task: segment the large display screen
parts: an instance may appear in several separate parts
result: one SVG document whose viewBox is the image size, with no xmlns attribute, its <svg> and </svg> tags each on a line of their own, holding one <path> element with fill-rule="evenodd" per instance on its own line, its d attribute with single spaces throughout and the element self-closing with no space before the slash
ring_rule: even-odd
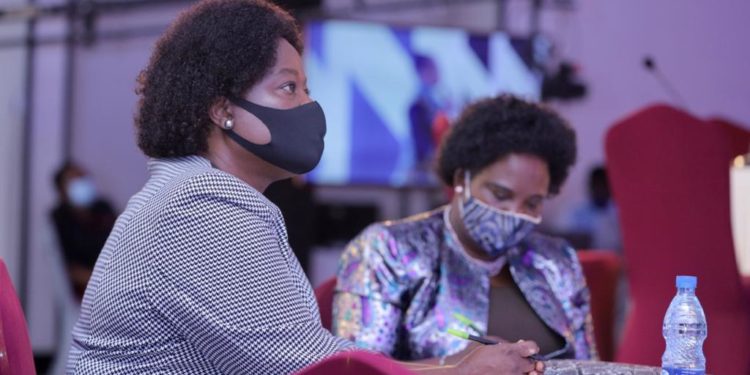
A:
<svg viewBox="0 0 750 375">
<path fill-rule="evenodd" d="M 456 28 L 418 27 L 408 28 L 353 21 L 320 21 L 310 23 L 305 27 L 306 48 L 304 58 L 311 96 L 320 103 L 326 114 L 328 129 L 324 154 L 318 167 L 307 176 L 311 182 L 324 185 L 358 184 L 400 186 L 435 184 L 436 180 L 432 173 L 434 157 L 440 140 L 465 105 L 480 98 L 509 92 L 532 100 L 540 96 L 541 78 L 529 65 L 521 52 L 527 50 L 528 44 L 502 33 L 478 35 Z"/>
</svg>

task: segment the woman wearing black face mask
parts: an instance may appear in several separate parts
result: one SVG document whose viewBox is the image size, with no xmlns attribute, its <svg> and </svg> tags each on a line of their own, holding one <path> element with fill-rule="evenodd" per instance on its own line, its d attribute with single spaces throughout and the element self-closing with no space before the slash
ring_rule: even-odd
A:
<svg viewBox="0 0 750 375">
<path fill-rule="evenodd" d="M 334 353 L 354 348 L 352 344 L 323 329 L 311 287 L 287 243 L 283 219 L 278 209 L 260 194 L 271 182 L 309 171 L 320 161 L 326 122 L 321 109 L 308 95 L 300 54 L 302 46 L 296 25 L 286 12 L 264 0 L 206 0 L 183 13 L 158 42 L 147 68 L 139 76 L 139 106 L 136 118 L 138 145 L 150 159 L 148 165 L 151 176 L 142 190 L 134 196 L 118 220 L 96 264 L 83 301 L 81 316 L 74 330 L 68 373 L 281 374 L 293 372 Z M 527 344 L 483 348 L 456 369 L 474 371 L 494 371 L 506 366 L 528 371 L 534 366 L 525 358 L 535 347 Z"/>
<path fill-rule="evenodd" d="M 341 259 L 334 305 L 334 333 L 354 341 L 362 347 L 383 352 L 396 358 L 413 359 L 452 356 L 467 347 L 467 341 L 449 334 L 449 328 L 476 334 L 496 336 L 508 340 L 534 340 L 547 358 L 596 358 L 589 304 L 589 293 L 575 253 L 565 242 L 536 233 L 533 228 L 540 222 L 543 202 L 548 195 L 557 193 L 575 159 L 575 132 L 552 111 L 507 95 L 480 101 L 468 107 L 457 121 L 440 150 L 438 172 L 443 181 L 456 192 L 449 205 L 404 220 L 373 224 L 350 243 Z"/>
</svg>

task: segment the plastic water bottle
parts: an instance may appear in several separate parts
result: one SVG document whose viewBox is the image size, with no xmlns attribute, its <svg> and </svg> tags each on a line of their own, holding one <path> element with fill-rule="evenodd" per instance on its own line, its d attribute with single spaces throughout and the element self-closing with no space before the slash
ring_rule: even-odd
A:
<svg viewBox="0 0 750 375">
<path fill-rule="evenodd" d="M 666 348 L 662 358 L 662 375 L 704 375 L 706 363 L 702 348 L 703 343 L 707 335 L 707 326 L 704 312 L 695 294 L 698 279 L 694 276 L 677 276 L 676 281 L 677 293 L 671 302 L 664 319 L 663 326 L 663 336 L 666 342 Z"/>
</svg>

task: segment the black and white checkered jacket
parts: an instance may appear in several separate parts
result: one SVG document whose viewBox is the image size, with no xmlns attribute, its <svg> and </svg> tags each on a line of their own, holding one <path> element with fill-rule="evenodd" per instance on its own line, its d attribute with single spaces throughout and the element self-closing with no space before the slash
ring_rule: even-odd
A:
<svg viewBox="0 0 750 375">
<path fill-rule="evenodd" d="M 141 191 L 131 198 L 124 213 L 120 216 L 99 258 L 84 297 L 81 314 L 73 332 L 73 346 L 69 354 L 68 374 L 152 373 L 167 374 L 279 374 L 290 373 L 333 353 L 350 348 L 352 344 L 332 335 L 321 326 L 318 309 L 311 287 L 288 244 L 283 219 L 278 209 L 257 191 L 232 175 L 213 168 L 205 158 L 195 157 L 149 161 L 150 178 Z"/>
</svg>

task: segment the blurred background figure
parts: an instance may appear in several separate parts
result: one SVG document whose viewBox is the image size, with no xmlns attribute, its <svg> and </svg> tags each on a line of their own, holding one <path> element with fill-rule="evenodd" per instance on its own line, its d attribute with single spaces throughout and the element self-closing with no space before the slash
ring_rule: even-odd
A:
<svg viewBox="0 0 750 375">
<path fill-rule="evenodd" d="M 100 196 L 92 179 L 81 167 L 69 161 L 64 163 L 54 175 L 54 182 L 58 195 L 58 203 L 51 213 L 59 243 L 66 265 L 69 279 L 79 300 L 81 299 L 99 254 L 115 222 L 116 215 L 110 203 Z"/>
<path fill-rule="evenodd" d="M 581 240 L 578 250 L 602 250 L 613 251 L 622 257 L 622 247 L 620 226 L 618 218 L 618 210 L 611 193 L 606 167 L 602 165 L 597 165 L 590 169 L 587 179 L 587 200 L 582 204 L 573 208 L 570 212 L 565 237 L 573 239 Z M 615 342 L 618 342 L 630 307 L 629 294 L 626 272 L 621 272 L 617 278 L 613 307 L 614 321 L 611 329 Z"/>
<path fill-rule="evenodd" d="M 421 170 L 428 170 L 437 146 L 434 133 L 433 126 L 439 119 L 446 117 L 443 111 L 444 104 L 440 97 L 438 90 L 438 84 L 440 79 L 439 72 L 435 63 L 431 58 L 417 54 L 414 58 L 414 66 L 419 78 L 419 90 L 409 109 L 409 117 L 411 125 L 411 132 L 415 150 L 416 167 Z"/>
<path fill-rule="evenodd" d="M 610 191 L 606 168 L 600 165 L 591 169 L 588 176 L 588 182 L 587 201 L 581 205 L 574 208 L 571 212 L 567 230 L 571 235 L 584 237 L 587 243 L 584 247 L 593 249 L 612 250 L 620 252 L 622 248 L 617 208 Z"/>
</svg>

